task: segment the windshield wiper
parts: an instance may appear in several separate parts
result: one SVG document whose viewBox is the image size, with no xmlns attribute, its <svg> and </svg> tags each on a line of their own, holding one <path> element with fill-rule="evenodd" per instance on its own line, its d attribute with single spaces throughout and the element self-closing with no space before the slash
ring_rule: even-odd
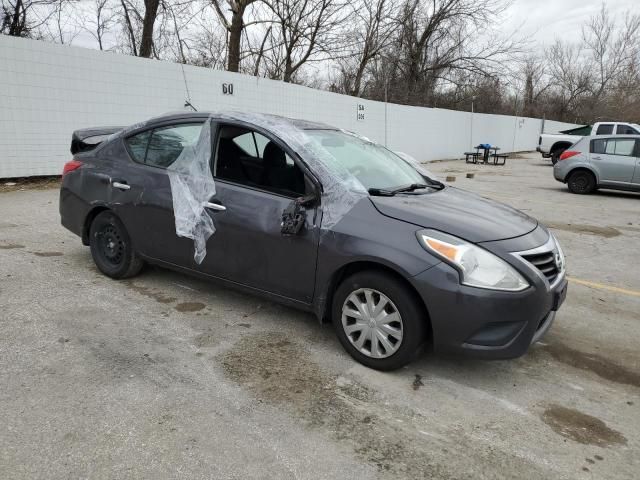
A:
<svg viewBox="0 0 640 480">
<path fill-rule="evenodd" d="M 411 192 L 420 189 L 424 189 L 429 187 L 429 185 L 418 183 L 413 183 L 413 184 L 406 186 L 398 188 L 390 191 L 394 193 L 395 194 L 405 192 Z"/>
<path fill-rule="evenodd" d="M 436 185 L 430 185 L 419 183 L 415 183 L 408 185 L 404 186 L 393 189 L 389 189 L 373 188 L 368 189 L 368 194 L 376 196 L 393 196 L 399 193 L 412 192 L 419 189 L 423 189 L 432 187 L 437 188 L 439 187 Z"/>
</svg>

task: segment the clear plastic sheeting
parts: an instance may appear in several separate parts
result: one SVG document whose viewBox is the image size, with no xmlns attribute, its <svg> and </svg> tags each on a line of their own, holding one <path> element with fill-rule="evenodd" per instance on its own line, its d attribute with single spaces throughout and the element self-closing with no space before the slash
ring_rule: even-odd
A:
<svg viewBox="0 0 640 480">
<path fill-rule="evenodd" d="M 304 130 L 294 125 L 291 120 L 277 116 L 257 113 L 229 112 L 213 116 L 220 118 L 241 121 L 265 129 L 280 139 L 299 155 L 308 166 L 318 177 L 323 187 L 323 215 L 321 228 L 328 231 L 337 224 L 340 220 L 359 200 L 368 196 L 368 192 L 355 176 L 344 167 L 338 164 L 333 156 L 318 142 L 306 134 Z"/>
<path fill-rule="evenodd" d="M 412 156 L 405 153 L 401 152 L 394 151 L 395 154 L 411 165 L 422 175 L 435 180 L 438 180 L 438 177 L 428 170 L 425 166 Z"/>
<path fill-rule="evenodd" d="M 211 118 L 203 124 L 197 143 L 193 145 L 187 145 L 173 164 L 169 166 L 167 170 L 171 186 L 176 229 L 176 235 L 192 239 L 194 243 L 194 259 L 200 265 L 206 256 L 206 242 L 216 230 L 211 217 L 205 209 L 205 205 L 216 192 L 215 185 L 210 167 L 210 159 L 212 150 L 211 137 Z"/>
</svg>

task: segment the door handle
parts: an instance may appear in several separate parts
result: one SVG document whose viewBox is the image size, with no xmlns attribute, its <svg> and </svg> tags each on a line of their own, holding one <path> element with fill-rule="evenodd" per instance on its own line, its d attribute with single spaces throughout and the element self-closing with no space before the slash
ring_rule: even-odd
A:
<svg viewBox="0 0 640 480">
<path fill-rule="evenodd" d="M 113 181 L 112 184 L 113 187 L 125 191 L 123 190 L 128 190 L 131 188 L 128 184 L 115 181 Z"/>
<path fill-rule="evenodd" d="M 591 158 L 594 160 L 600 160 L 603 159 L 599 156 L 592 156 Z"/>
<path fill-rule="evenodd" d="M 205 202 L 204 205 L 205 208 L 208 208 L 217 211 L 226 211 L 226 207 L 220 204 L 211 202 Z"/>
</svg>

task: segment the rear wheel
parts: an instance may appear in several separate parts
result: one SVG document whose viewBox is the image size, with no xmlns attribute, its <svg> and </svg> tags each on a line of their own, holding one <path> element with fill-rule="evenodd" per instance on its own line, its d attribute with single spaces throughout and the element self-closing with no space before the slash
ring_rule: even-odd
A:
<svg viewBox="0 0 640 480">
<path fill-rule="evenodd" d="M 593 192 L 596 188 L 596 180 L 593 174 L 585 170 L 578 170 L 570 174 L 567 181 L 567 184 L 570 191 L 575 194 L 588 194 Z"/>
<path fill-rule="evenodd" d="M 551 153 L 551 159 L 552 165 L 554 165 L 558 162 L 561 155 L 565 150 L 563 149 L 559 150 L 556 150 Z"/>
<path fill-rule="evenodd" d="M 415 295 L 401 282 L 389 274 L 373 271 L 364 271 L 355 274 L 344 280 L 335 292 L 332 308 L 332 316 L 333 324 L 340 342 L 350 355 L 359 362 L 371 368 L 382 370 L 392 370 L 402 367 L 413 360 L 426 340 L 427 320 L 424 310 Z"/>
<path fill-rule="evenodd" d="M 104 211 L 97 215 L 93 221 L 90 228 L 89 242 L 93 260 L 100 271 L 111 278 L 121 279 L 133 276 L 139 273 L 144 263 L 135 253 L 128 234 L 122 222 L 111 211 Z"/>
</svg>

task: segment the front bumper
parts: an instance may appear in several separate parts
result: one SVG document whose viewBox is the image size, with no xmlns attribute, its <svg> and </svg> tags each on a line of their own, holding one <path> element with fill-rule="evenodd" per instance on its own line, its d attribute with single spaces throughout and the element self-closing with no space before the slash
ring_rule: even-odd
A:
<svg viewBox="0 0 640 480">
<path fill-rule="evenodd" d="M 457 271 L 447 264 L 442 263 L 413 278 L 415 286 L 422 297 L 429 313 L 432 329 L 434 351 L 447 352 L 488 359 L 506 359 L 519 357 L 526 353 L 531 344 L 541 339 L 553 324 L 558 309 L 566 296 L 567 282 L 563 275 L 552 287 L 545 281 L 540 278 L 529 278 L 532 286 L 521 292 L 501 292 L 470 287 L 460 284 Z"/>
</svg>

